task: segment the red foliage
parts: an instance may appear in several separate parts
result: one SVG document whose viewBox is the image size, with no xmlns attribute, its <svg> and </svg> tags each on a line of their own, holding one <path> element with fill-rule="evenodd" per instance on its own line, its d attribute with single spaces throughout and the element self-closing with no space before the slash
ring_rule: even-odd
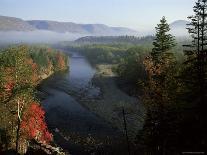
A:
<svg viewBox="0 0 207 155">
<path fill-rule="evenodd" d="M 39 106 L 39 104 L 34 102 L 34 103 L 31 104 L 26 111 L 23 116 L 23 119 L 21 123 L 21 133 L 23 134 L 24 138 L 29 139 L 35 139 L 40 142 L 43 143 L 49 143 L 52 139 L 52 135 L 48 130 L 45 121 L 44 122 L 45 117 L 45 113 L 43 109 Z"/>
<path fill-rule="evenodd" d="M 7 96 L 7 97 L 11 95 L 12 95 L 12 91 L 15 85 L 13 82 L 7 82 L 3 87 L 4 91 L 0 92 L 0 97 L 2 97 L 5 96 L 3 97 Z"/>
<path fill-rule="evenodd" d="M 9 92 L 13 90 L 12 89 L 14 88 L 14 83 L 12 82 L 8 82 L 8 83 L 4 85 L 4 87 L 5 91 Z"/>
</svg>

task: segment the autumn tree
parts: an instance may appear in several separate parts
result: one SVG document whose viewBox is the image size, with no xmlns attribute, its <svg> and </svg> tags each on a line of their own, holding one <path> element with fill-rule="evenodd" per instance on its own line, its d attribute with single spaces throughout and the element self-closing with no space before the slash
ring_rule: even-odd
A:
<svg viewBox="0 0 207 155">
<path fill-rule="evenodd" d="M 1 92 L 1 103 L 6 115 L 7 116 L 2 119 L 5 119 L 5 125 L 7 120 L 11 118 L 7 124 L 6 130 L 10 131 L 11 139 L 11 145 L 15 140 L 16 146 L 16 150 L 18 153 L 19 143 L 19 138 L 20 126 L 22 119 L 22 115 L 24 111 L 27 106 L 33 99 L 33 88 L 34 84 L 32 80 L 32 67 L 28 62 L 29 58 L 28 49 L 26 46 L 20 46 L 16 48 L 11 48 L 4 52 L 2 52 L 1 67 L 4 71 L 2 77 L 4 78 L 1 82 L 2 88 L 5 90 Z"/>
<path fill-rule="evenodd" d="M 41 143 L 45 143 L 45 144 L 49 143 L 52 139 L 52 134 L 50 134 L 47 128 L 45 121 L 45 113 L 43 109 L 42 109 L 38 103 L 34 102 L 28 106 L 23 115 L 22 121 L 21 124 L 21 139 L 25 140 L 25 139 L 29 140 L 34 139 L 39 142 Z"/>
<path fill-rule="evenodd" d="M 46 73 L 53 73 L 56 71 L 61 70 L 66 68 L 67 58 L 64 54 L 51 49 L 35 47 L 30 47 L 21 45 L 21 46 L 9 48 L 4 50 L 0 53 L 0 114 L 0 145 L 2 145 L 4 149 L 15 149 L 16 147 L 16 152 L 21 153 L 25 153 L 27 149 L 28 145 L 28 141 L 33 139 L 40 143 L 49 143 L 52 139 L 52 135 L 48 131 L 46 124 L 44 120 L 44 111 L 36 101 L 34 93 L 36 85 L 42 80 Z"/>
</svg>

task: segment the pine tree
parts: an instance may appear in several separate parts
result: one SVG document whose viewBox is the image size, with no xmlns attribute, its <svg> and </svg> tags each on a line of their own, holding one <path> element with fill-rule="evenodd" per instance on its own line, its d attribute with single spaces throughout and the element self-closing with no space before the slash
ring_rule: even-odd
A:
<svg viewBox="0 0 207 155">
<path fill-rule="evenodd" d="M 187 120 L 189 122 L 188 127 L 194 126 L 194 130 L 186 137 L 192 136 L 192 143 L 196 142 L 198 149 L 207 148 L 207 138 L 206 134 L 207 126 L 207 117 L 206 113 L 207 107 L 206 99 L 207 79 L 207 0 L 198 0 L 195 5 L 193 9 L 195 15 L 188 17 L 190 21 L 187 28 L 192 38 L 192 43 L 188 45 L 184 45 L 185 50 L 184 51 L 186 58 L 182 75 L 183 84 L 185 89 L 184 90 L 185 101 L 187 102 L 188 107 L 187 111 L 192 113 L 191 116 L 191 121 Z"/>
<path fill-rule="evenodd" d="M 176 81 L 173 75 L 175 70 L 175 61 L 173 54 L 170 50 L 175 46 L 175 42 L 173 36 L 168 33 L 170 29 L 166 21 L 165 17 L 163 17 L 160 22 L 156 28 L 157 33 L 156 34 L 156 38 L 153 43 L 154 47 L 152 51 L 149 56 L 145 59 L 144 63 L 147 74 L 148 79 L 145 85 L 144 90 L 143 101 L 146 105 L 147 109 L 147 116 L 146 121 L 144 126 L 145 132 L 145 137 L 147 137 L 147 145 L 149 146 L 153 153 L 161 154 L 165 154 L 166 145 L 167 143 L 166 139 L 168 138 L 169 134 L 168 132 L 170 127 L 169 123 L 170 121 L 168 116 L 169 111 L 169 107 L 172 105 L 174 94 L 176 87 Z"/>
<path fill-rule="evenodd" d="M 174 37 L 170 34 L 169 35 L 170 28 L 168 23 L 167 22 L 165 17 L 162 17 L 161 21 L 160 19 L 160 24 L 157 25 L 156 30 L 156 34 L 155 38 L 156 37 L 153 43 L 154 47 L 151 53 L 152 58 L 155 63 L 158 63 L 160 59 L 161 55 L 165 54 L 175 46 L 175 41 Z"/>
</svg>

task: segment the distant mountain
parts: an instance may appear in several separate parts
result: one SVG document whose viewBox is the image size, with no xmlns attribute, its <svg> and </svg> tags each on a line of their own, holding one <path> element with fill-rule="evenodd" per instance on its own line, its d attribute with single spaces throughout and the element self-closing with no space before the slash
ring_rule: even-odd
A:
<svg viewBox="0 0 207 155">
<path fill-rule="evenodd" d="M 88 32 L 84 30 L 81 26 L 81 25 L 70 22 L 59 22 L 55 21 L 39 20 L 31 20 L 26 22 L 30 23 L 29 24 L 38 30 L 45 30 L 61 33 L 71 32 L 72 33 L 78 33 L 83 34 L 81 33 L 86 33 Z"/>
<path fill-rule="evenodd" d="M 27 22 L 21 19 L 12 17 L 0 16 L 0 31 L 30 31 L 35 30 L 35 28 Z"/>
<path fill-rule="evenodd" d="M 177 20 L 175 21 L 170 24 L 171 28 L 184 28 L 185 27 L 186 29 L 186 25 L 189 24 L 189 21 L 183 20 Z"/>
<path fill-rule="evenodd" d="M 32 21 L 27 21 L 30 25 L 34 26 L 36 29 L 43 30 L 47 30 L 56 32 L 61 33 L 68 33 L 66 32 L 75 33 L 92 35 L 133 35 L 131 34 L 136 35 L 139 33 L 137 31 L 126 28 L 118 27 L 111 27 L 101 24 L 78 24 L 70 22 L 58 22 L 54 21 L 38 20 L 30 20 Z"/>
<path fill-rule="evenodd" d="M 175 21 L 174 22 L 170 24 L 171 32 L 173 35 L 179 37 L 184 36 L 188 36 L 189 35 L 187 29 L 186 28 L 188 23 L 189 25 L 189 22 L 185 20 L 177 20 Z"/>
<path fill-rule="evenodd" d="M 14 43 L 27 42 L 32 42 L 39 43 L 45 42 L 52 43 L 62 41 L 72 41 L 82 37 L 89 36 L 139 36 L 154 35 L 154 30 L 149 32 L 145 34 L 128 28 L 120 27 L 112 27 L 102 24 L 80 24 L 69 22 L 63 22 L 43 20 L 32 20 L 26 21 L 19 18 L 10 17 L 4 16 L 0 16 L 0 43 L 10 42 Z M 181 37 L 185 36 L 185 37 L 189 35 L 186 29 L 186 25 L 189 21 L 182 20 L 178 20 L 170 24 L 172 34 L 177 37 Z M 104 38 L 107 40 L 102 40 L 103 38 L 100 39 L 104 42 L 109 40 L 112 38 Z M 89 43 L 91 39 L 93 40 L 95 38 L 90 38 L 89 39 Z M 114 37 L 113 39 L 110 41 L 114 41 Z M 115 42 L 117 39 L 115 37 Z M 87 40 L 88 38 L 84 38 Z"/>
<path fill-rule="evenodd" d="M 12 17 L 0 16 L 0 31 L 29 31 L 42 30 L 55 32 L 60 33 L 71 33 L 89 35 L 106 35 L 104 36 L 111 35 L 115 35 L 113 36 L 122 35 L 136 35 L 139 33 L 136 31 L 131 29 L 120 27 L 110 27 L 106 25 L 100 24 L 78 24 L 70 22 L 62 22 L 43 20 L 33 20 L 25 21 L 21 19 Z"/>
<path fill-rule="evenodd" d="M 110 35 L 108 36 L 113 35 L 138 35 L 138 32 L 134 30 L 128 28 L 118 27 L 111 27 L 101 24 L 84 24 L 80 26 L 84 27 L 82 28 L 85 30 L 89 33 L 92 34 L 97 35 L 95 34 L 102 35 Z"/>
</svg>

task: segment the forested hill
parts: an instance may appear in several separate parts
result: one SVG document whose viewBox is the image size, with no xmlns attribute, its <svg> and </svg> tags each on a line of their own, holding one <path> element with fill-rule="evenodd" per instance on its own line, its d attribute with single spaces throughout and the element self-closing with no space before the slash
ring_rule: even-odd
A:
<svg viewBox="0 0 207 155">
<path fill-rule="evenodd" d="M 129 36 L 86 36 L 88 37 L 83 37 L 76 40 L 75 43 L 82 44 L 145 44 L 150 43 L 150 45 L 153 41 L 154 37 L 152 36 L 141 37 Z"/>
<path fill-rule="evenodd" d="M 49 76 L 53 73 L 57 71 L 63 70 L 67 68 L 67 56 L 60 52 L 49 48 L 30 47 L 24 46 L 19 46 L 6 49 L 0 52 L 0 114 L 0 151 L 9 150 L 14 150 L 19 153 L 24 154 L 32 143 L 31 142 L 39 143 L 44 145 L 48 145 L 53 139 L 47 128 L 44 118 L 44 109 L 40 105 L 38 101 L 35 96 L 35 88 L 38 83 Z"/>
</svg>

